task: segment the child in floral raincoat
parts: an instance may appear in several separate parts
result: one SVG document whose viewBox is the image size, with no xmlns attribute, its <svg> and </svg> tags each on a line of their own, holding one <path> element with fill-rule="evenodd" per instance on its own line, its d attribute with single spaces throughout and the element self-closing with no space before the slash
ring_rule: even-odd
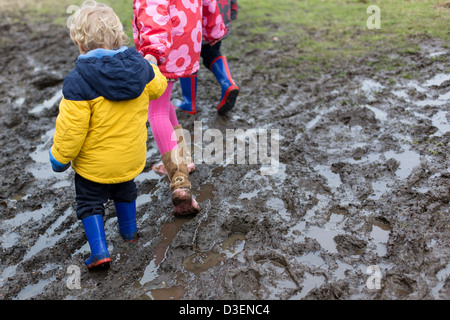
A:
<svg viewBox="0 0 450 320">
<path fill-rule="evenodd" d="M 239 88 L 234 81 L 231 74 L 227 58 L 220 51 L 222 39 L 212 46 L 204 42 L 201 51 L 201 56 L 203 64 L 209 71 L 211 71 L 221 87 L 221 93 L 220 100 L 216 108 L 219 114 L 224 114 L 231 110 L 234 106 L 239 92 Z M 182 92 L 183 100 L 175 105 L 176 107 L 190 114 L 197 114 L 196 100 L 197 80 L 197 72 L 187 77 L 181 78 L 180 81 Z M 238 5 L 237 0 L 219 0 L 218 5 L 226 26 L 228 29 L 232 21 L 237 19 L 238 11 Z"/>
</svg>

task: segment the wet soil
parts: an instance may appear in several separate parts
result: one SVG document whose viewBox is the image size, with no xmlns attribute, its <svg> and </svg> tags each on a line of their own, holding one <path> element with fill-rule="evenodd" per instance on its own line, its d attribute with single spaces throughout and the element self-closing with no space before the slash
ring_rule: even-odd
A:
<svg viewBox="0 0 450 320">
<path fill-rule="evenodd" d="M 280 71 L 278 67 L 284 56 L 298 56 L 294 45 L 271 51 L 250 50 L 237 54 L 241 48 L 234 48 L 231 36 L 222 47 L 233 51 L 236 58 L 230 60 L 232 73 L 241 90 L 236 107 L 227 115 L 219 117 L 215 111 L 219 89 L 212 75 L 202 67 L 199 76 L 198 105 L 198 115 L 179 114 L 179 122 L 194 135 L 194 120 L 202 124 L 202 133 L 217 128 L 224 136 L 227 129 L 256 129 L 270 133 L 279 130 L 279 157 L 274 174 L 262 174 L 263 163 L 249 163 L 249 149 L 245 163 L 200 163 L 191 177 L 194 192 L 203 210 L 195 217 L 179 218 L 173 217 L 168 181 L 152 172 L 151 165 L 160 159 L 149 129 L 147 167 L 136 179 L 139 190 L 137 215 L 140 239 L 135 243 L 125 243 L 119 235 L 113 203 L 106 203 L 105 226 L 112 262 L 109 269 L 89 273 L 83 264 L 90 252 L 82 227 L 75 215 L 73 171 L 57 174 L 51 171 L 48 155 L 64 77 L 73 67 L 77 52 L 65 29 L 48 24 L 30 25 L 2 19 L 0 25 L 0 176 L 0 299 L 253 299 L 450 299 L 450 205 L 450 161 L 448 157 L 450 132 L 450 54 L 438 40 L 415 38 L 420 50 L 416 52 L 379 51 L 360 58 L 342 60 L 324 74 L 299 80 Z M 376 66 L 385 58 L 402 63 L 387 70 Z M 238 37 L 251 36 L 240 29 Z M 204 138 L 203 148 L 212 142 Z M 174 96 L 181 94 L 176 85 Z"/>
</svg>

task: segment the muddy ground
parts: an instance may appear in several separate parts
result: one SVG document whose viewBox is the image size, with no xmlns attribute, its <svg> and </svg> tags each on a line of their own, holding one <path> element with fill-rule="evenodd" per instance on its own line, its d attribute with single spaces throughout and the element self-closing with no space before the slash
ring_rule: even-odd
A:
<svg viewBox="0 0 450 320">
<path fill-rule="evenodd" d="M 438 41 L 426 38 L 414 39 L 421 50 L 411 52 L 381 51 L 356 59 L 343 60 L 321 75 L 299 80 L 282 73 L 278 67 L 284 56 L 298 57 L 297 49 L 250 50 L 237 54 L 230 37 L 228 50 L 235 50 L 235 58 L 230 61 L 232 72 L 241 89 L 236 108 L 226 116 L 217 116 L 214 106 L 218 97 L 214 79 L 204 68 L 200 71 L 198 107 L 202 111 L 194 116 L 180 114 L 179 121 L 193 134 L 195 121 L 201 122 L 203 134 L 208 129 L 218 129 L 225 135 L 226 129 L 256 129 L 270 133 L 279 130 L 279 162 L 275 162 L 276 175 L 262 174 L 263 164 L 237 163 L 201 163 L 191 176 L 193 188 L 203 211 L 196 216 L 182 219 L 173 217 L 167 179 L 152 173 L 151 165 L 160 159 L 149 129 L 148 159 L 146 169 L 136 180 L 139 188 L 138 213 L 139 242 L 126 244 L 118 233 L 113 204 L 108 202 L 105 218 L 106 233 L 112 261 L 109 269 L 90 273 L 83 264 L 90 252 L 82 227 L 75 214 L 73 171 L 57 174 L 51 171 L 47 152 L 50 145 L 61 94 L 62 80 L 73 66 L 78 53 L 64 28 L 46 24 L 32 26 L 2 18 L 0 25 L 0 168 L 1 172 L 0 207 L 0 299 L 190 299 L 194 300 L 227 299 L 450 299 L 450 211 L 450 161 L 448 157 L 450 132 L 450 96 L 449 51 Z M 387 57 L 399 65 L 385 70 L 376 66 Z M 238 37 L 252 37 L 243 29 L 234 31 Z M 181 93 L 177 85 L 174 96 Z M 205 139 L 203 147 L 212 143 Z"/>
</svg>

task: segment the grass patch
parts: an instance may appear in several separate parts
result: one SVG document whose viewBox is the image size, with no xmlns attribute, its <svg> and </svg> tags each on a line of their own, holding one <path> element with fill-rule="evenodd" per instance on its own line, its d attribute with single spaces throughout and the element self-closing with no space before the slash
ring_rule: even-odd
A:
<svg viewBox="0 0 450 320">
<path fill-rule="evenodd" d="M 85 0 L 24 0 L 18 1 L 0 0 L 0 12 L 1 12 L 11 19 L 23 19 L 24 15 L 30 24 L 45 22 L 65 26 L 69 17 L 75 12 L 68 9 L 72 6 L 80 6 Z M 126 33 L 131 41 L 130 45 L 133 45 L 132 40 L 132 19 L 133 15 L 132 10 L 132 1 L 126 0 L 106 0 L 104 1 L 97 1 L 99 2 L 107 4 L 112 7 L 121 20 L 123 24 Z"/>
<path fill-rule="evenodd" d="M 243 26 L 247 32 L 253 35 L 262 35 L 272 43 L 271 39 L 276 38 L 282 39 L 287 38 L 297 40 L 297 47 L 310 55 L 338 55 L 342 51 L 357 54 L 376 48 L 381 43 L 408 48 L 405 44 L 410 36 L 425 35 L 438 38 L 448 42 L 450 38 L 448 27 L 450 23 L 450 0 L 281 0 L 239 0 L 239 17 L 234 23 L 233 31 Z M 5 0 L 0 0 L 0 11 L 18 13 L 24 12 L 31 13 L 31 18 L 40 21 L 44 20 L 64 25 L 71 14 L 66 11 L 70 5 L 81 5 L 84 0 L 23 0 L 16 2 Z M 131 24 L 132 18 L 132 0 L 105 0 L 99 1 L 111 6 L 120 17 L 129 36 L 132 36 Z M 381 29 L 375 30 L 369 30 L 365 24 L 371 14 L 366 12 L 369 5 L 377 5 L 381 11 Z M 263 49 L 268 49 L 265 43 Z M 275 42 L 272 47 L 279 45 Z"/>
<path fill-rule="evenodd" d="M 319 73 L 322 69 L 332 67 L 337 60 L 357 58 L 374 52 L 379 53 L 394 51 L 401 55 L 415 54 L 420 50 L 417 39 L 438 38 L 448 43 L 450 39 L 450 0 L 239 0 L 239 10 L 238 19 L 232 24 L 231 33 L 227 44 L 230 57 L 243 55 L 257 49 L 266 52 L 275 51 L 282 55 L 286 54 L 278 68 L 288 69 L 302 65 L 306 67 L 300 78 L 311 71 Z M 71 13 L 66 10 L 71 5 L 81 5 L 84 0 L 22 0 L 18 3 L 7 0 L 0 0 L 0 11 L 15 13 L 26 12 L 33 21 L 45 21 L 65 25 Z M 121 20 L 132 45 L 132 0 L 106 0 L 101 1 L 113 7 Z M 366 21 L 373 13 L 367 13 L 368 5 L 377 5 L 381 12 L 381 29 L 367 29 Z M 402 63 L 395 59 L 384 58 L 376 68 L 392 69 L 397 67 Z"/>
<path fill-rule="evenodd" d="M 299 58 L 311 64 L 325 66 L 335 59 L 359 57 L 375 52 L 380 52 L 393 50 L 401 54 L 413 54 L 419 51 L 416 39 L 421 37 L 428 38 L 438 38 L 447 43 L 450 39 L 450 33 L 448 27 L 450 23 L 450 0 L 411 0 L 407 1 L 397 0 L 380 0 L 376 1 L 358 0 L 239 0 L 239 16 L 232 31 L 241 30 L 247 30 L 251 37 L 258 41 L 251 41 L 253 49 L 260 45 L 263 50 L 273 49 L 290 51 L 293 43 L 300 53 Z M 380 8 L 381 29 L 368 29 L 366 22 L 373 13 L 367 13 L 367 7 L 374 4 Z M 380 67 L 394 68 L 398 65 L 398 61 L 382 61 Z M 248 39 L 236 40 L 236 47 L 245 47 Z M 238 38 L 244 35 L 238 31 Z"/>
</svg>

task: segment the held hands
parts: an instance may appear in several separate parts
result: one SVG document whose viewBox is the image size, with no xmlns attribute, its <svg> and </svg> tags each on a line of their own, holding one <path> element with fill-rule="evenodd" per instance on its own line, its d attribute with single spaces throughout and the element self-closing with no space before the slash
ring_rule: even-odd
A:
<svg viewBox="0 0 450 320">
<path fill-rule="evenodd" d="M 71 166 L 71 162 L 67 163 L 68 164 L 63 164 L 57 161 L 52 154 L 50 148 L 49 152 L 49 156 L 53 171 L 56 172 L 63 172 L 65 171 Z"/>
<path fill-rule="evenodd" d="M 144 59 L 145 59 L 149 62 L 151 62 L 157 64 L 157 60 L 153 55 L 149 54 L 145 55 Z"/>
</svg>

